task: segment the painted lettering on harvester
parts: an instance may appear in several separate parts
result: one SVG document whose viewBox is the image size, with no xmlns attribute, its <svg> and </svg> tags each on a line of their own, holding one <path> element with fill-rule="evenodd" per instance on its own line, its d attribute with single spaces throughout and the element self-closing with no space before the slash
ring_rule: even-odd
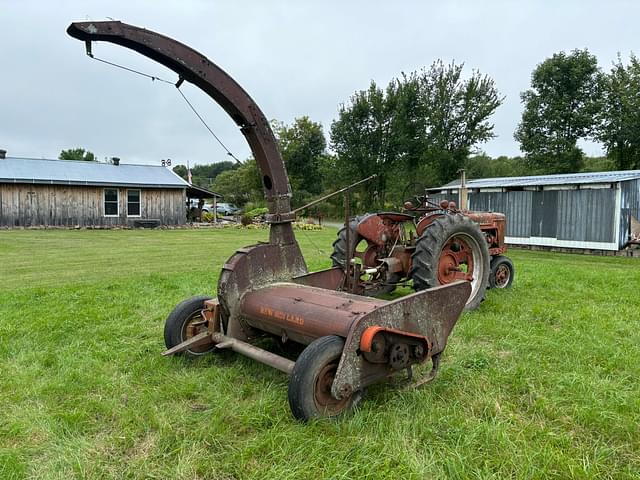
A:
<svg viewBox="0 0 640 480">
<path fill-rule="evenodd" d="M 298 315 L 287 313 L 264 306 L 260 306 L 259 309 L 260 314 L 277 320 L 295 324 L 301 326 L 305 324 L 304 318 Z"/>
</svg>

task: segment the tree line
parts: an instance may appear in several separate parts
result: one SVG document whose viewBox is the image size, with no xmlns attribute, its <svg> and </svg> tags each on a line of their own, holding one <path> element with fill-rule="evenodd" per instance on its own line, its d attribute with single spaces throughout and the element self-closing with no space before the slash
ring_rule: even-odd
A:
<svg viewBox="0 0 640 480">
<path fill-rule="evenodd" d="M 540 63 L 532 72 L 530 88 L 521 94 L 523 114 L 513 136 L 520 144 L 522 156 L 492 158 L 478 151 L 481 144 L 495 136 L 491 116 L 504 101 L 492 78 L 475 70 L 465 77 L 462 64 L 435 62 L 428 68 L 398 76 L 383 88 L 372 81 L 368 88 L 356 92 L 338 108 L 338 116 L 330 126 L 328 142 L 320 124 L 306 117 L 298 118 L 290 126 L 276 121 L 273 126 L 292 185 L 294 206 L 301 206 L 316 196 L 376 173 L 378 178 L 362 188 L 355 197 L 362 208 L 398 208 L 405 199 L 427 187 L 442 185 L 458 177 L 459 169 L 466 168 L 468 178 L 565 173 L 573 172 L 640 168 L 640 63 L 633 53 L 626 64 L 620 56 L 607 73 L 598 66 L 596 57 L 587 50 L 575 50 L 568 53 L 560 52 Z M 240 204 L 261 202 L 262 192 L 255 162 L 250 159 L 240 166 L 230 162 L 194 167 L 193 179 L 207 179 L 206 186 L 224 195 L 226 199 Z M 601 142 L 606 152 L 606 157 L 587 158 L 579 146 L 581 139 Z M 186 178 L 186 170 L 175 169 Z"/>
<path fill-rule="evenodd" d="M 322 125 L 305 116 L 296 119 L 289 125 L 274 121 L 273 127 L 291 182 L 294 206 L 300 206 L 321 194 L 374 174 L 378 177 L 358 191 L 354 198 L 363 209 L 398 208 L 404 200 L 424 188 L 442 185 L 458 177 L 460 168 L 465 168 L 469 178 L 564 173 L 587 171 L 640 168 L 640 62 L 632 53 L 627 63 L 619 56 L 608 71 L 601 70 L 595 56 L 585 49 L 557 53 L 541 62 L 532 72 L 530 88 L 521 93 L 522 115 L 513 136 L 519 142 L 522 156 L 491 158 L 480 151 L 481 145 L 495 136 L 491 117 L 504 100 L 491 77 L 475 71 L 463 76 L 464 65 L 437 61 L 429 67 L 393 78 L 384 88 L 372 81 L 367 88 L 356 92 L 339 108 L 326 137 Z M 241 164 L 228 161 L 196 166 L 191 170 L 193 183 L 221 193 L 227 202 L 261 204 L 262 192 L 255 160 L 248 159 Z M 598 141 L 604 146 L 606 157 L 587 158 L 578 143 L 584 140 Z M 187 168 L 180 165 L 173 170 L 186 179 Z M 87 153 L 78 148 L 78 156 L 87 159 Z"/>
</svg>

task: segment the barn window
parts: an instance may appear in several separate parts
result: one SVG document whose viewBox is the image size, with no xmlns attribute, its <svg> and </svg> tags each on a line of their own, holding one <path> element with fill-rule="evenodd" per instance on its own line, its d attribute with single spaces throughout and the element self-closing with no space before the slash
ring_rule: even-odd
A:
<svg viewBox="0 0 640 480">
<path fill-rule="evenodd" d="M 119 193 L 118 189 L 104 189 L 104 216 L 118 216 L 119 212 Z"/>
<path fill-rule="evenodd" d="M 141 208 L 141 204 L 140 197 L 141 199 L 140 190 L 127 190 L 127 216 L 140 216 Z"/>
</svg>

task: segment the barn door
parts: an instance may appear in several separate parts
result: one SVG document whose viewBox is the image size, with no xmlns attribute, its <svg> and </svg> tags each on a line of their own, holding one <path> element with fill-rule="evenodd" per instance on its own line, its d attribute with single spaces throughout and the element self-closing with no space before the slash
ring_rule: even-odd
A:
<svg viewBox="0 0 640 480">
<path fill-rule="evenodd" d="M 543 237 L 556 238 L 557 232 L 557 221 L 558 191 L 554 190 L 546 190 L 544 191 L 532 192 L 532 220 L 531 237 Z"/>
</svg>

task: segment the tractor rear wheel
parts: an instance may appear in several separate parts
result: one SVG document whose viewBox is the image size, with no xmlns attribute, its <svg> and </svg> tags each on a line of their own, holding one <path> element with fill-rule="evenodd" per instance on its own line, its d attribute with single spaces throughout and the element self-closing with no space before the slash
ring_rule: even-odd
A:
<svg viewBox="0 0 640 480">
<path fill-rule="evenodd" d="M 416 249 L 412 256 L 412 265 L 410 271 L 410 277 L 413 281 L 413 287 L 417 291 L 461 280 L 471 281 L 472 292 L 466 304 L 465 310 L 472 310 L 478 307 L 483 299 L 488 285 L 490 270 L 489 266 L 490 256 L 487 243 L 483 234 L 478 225 L 466 216 L 459 214 L 447 214 L 437 218 L 427 226 L 416 244 Z"/>
<path fill-rule="evenodd" d="M 196 296 L 185 300 L 176 306 L 168 316 L 165 323 L 164 332 L 165 346 L 169 349 L 183 342 L 207 329 L 206 325 L 203 320 L 201 313 L 205 307 L 204 302 L 213 298 L 208 296 Z M 209 345 L 197 346 L 175 355 L 184 354 L 191 357 L 198 357 L 215 350 L 215 346 Z"/>
<path fill-rule="evenodd" d="M 349 396 L 339 400 L 331 396 L 331 389 L 344 346 L 344 338 L 334 335 L 329 335 L 317 339 L 307 346 L 297 359 L 289 380 L 288 395 L 289 404 L 294 417 L 299 420 L 305 422 L 315 418 L 326 417 L 335 417 L 347 411 L 360 401 L 362 397 L 362 391 L 358 391 Z"/>
<path fill-rule="evenodd" d="M 491 272 L 489 282 L 490 288 L 496 288 L 500 289 L 504 288 L 508 288 L 512 285 L 514 278 L 514 266 L 511 260 L 505 256 L 498 255 L 492 258 L 490 265 Z"/>
<path fill-rule="evenodd" d="M 369 242 L 357 232 L 357 226 L 367 215 L 354 217 L 349 224 L 350 231 L 351 255 L 352 258 L 360 258 L 363 266 L 370 267 L 375 267 L 379 266 L 377 260 L 381 255 L 380 248 L 372 242 Z M 401 280 L 402 276 L 397 273 L 384 272 L 374 275 L 365 285 L 364 296 L 374 296 L 391 292 L 396 289 L 396 284 Z M 333 252 L 331 256 L 333 267 L 343 267 L 345 263 L 348 249 L 346 227 L 342 226 L 338 232 L 336 240 L 333 243 Z"/>
</svg>

